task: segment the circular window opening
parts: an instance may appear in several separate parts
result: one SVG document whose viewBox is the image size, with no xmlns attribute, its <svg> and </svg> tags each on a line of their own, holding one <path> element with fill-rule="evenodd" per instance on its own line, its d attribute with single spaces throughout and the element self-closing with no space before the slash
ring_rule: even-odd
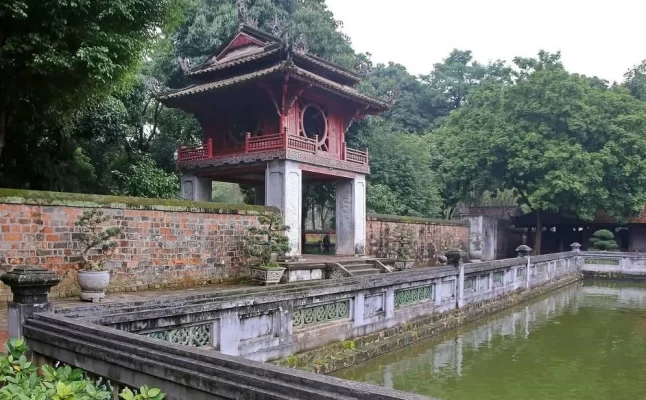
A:
<svg viewBox="0 0 646 400">
<path fill-rule="evenodd" d="M 325 139 L 327 131 L 327 123 L 325 114 L 319 106 L 312 104 L 306 106 L 303 110 L 302 118 L 303 122 L 303 131 L 306 136 L 312 139 L 317 135 L 320 142 Z"/>
<path fill-rule="evenodd" d="M 246 133 L 248 132 L 253 134 L 258 132 L 258 120 L 252 109 L 246 109 L 237 112 L 233 115 L 230 136 L 233 141 L 237 144 L 244 144 Z"/>
</svg>

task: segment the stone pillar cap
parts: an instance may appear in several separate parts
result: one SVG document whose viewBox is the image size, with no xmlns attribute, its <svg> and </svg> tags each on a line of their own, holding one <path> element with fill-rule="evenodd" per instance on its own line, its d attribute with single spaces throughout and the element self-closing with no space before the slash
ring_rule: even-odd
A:
<svg viewBox="0 0 646 400">
<path fill-rule="evenodd" d="M 533 249 L 530 247 L 526 245 L 521 245 L 516 248 L 516 252 L 517 252 L 519 256 L 526 256 L 530 255 Z"/>
<path fill-rule="evenodd" d="M 21 265 L 13 268 L 13 270 L 1 276 L 0 280 L 8 286 L 12 288 L 16 287 L 33 286 L 54 286 L 60 282 L 61 280 L 60 276 L 55 272 L 36 266 Z"/>
<path fill-rule="evenodd" d="M 61 277 L 55 272 L 36 266 L 21 265 L 16 267 L 11 271 L 6 273 L 0 277 L 1 281 L 11 288 L 13 295 L 13 301 L 16 303 L 29 304 L 46 303 L 48 294 L 51 287 L 55 286 L 61 281 Z"/>
</svg>

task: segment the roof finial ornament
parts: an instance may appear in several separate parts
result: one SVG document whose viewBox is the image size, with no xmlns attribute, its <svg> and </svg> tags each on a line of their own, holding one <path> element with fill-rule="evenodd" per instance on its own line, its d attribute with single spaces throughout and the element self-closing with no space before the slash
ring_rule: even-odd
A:
<svg viewBox="0 0 646 400">
<path fill-rule="evenodd" d="M 283 21 L 279 18 L 277 14 L 276 14 L 272 23 L 270 27 L 270 30 L 273 35 L 278 37 L 282 37 L 283 31 Z"/>
<path fill-rule="evenodd" d="M 294 51 L 304 54 L 309 52 L 309 47 L 307 39 L 305 35 L 306 34 L 301 33 L 298 37 L 294 44 Z"/>
<path fill-rule="evenodd" d="M 191 68 L 191 64 L 190 59 L 185 57 L 178 57 L 178 62 L 182 72 L 187 73 Z"/>
<path fill-rule="evenodd" d="M 258 27 L 258 22 L 256 18 L 252 18 L 249 14 L 248 0 L 236 0 L 238 19 L 241 24 L 245 24 L 254 27 Z"/>
</svg>

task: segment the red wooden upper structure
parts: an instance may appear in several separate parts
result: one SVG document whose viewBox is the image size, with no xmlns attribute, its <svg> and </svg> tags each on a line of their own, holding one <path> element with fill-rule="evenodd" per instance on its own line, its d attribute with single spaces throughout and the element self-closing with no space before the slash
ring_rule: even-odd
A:
<svg viewBox="0 0 646 400">
<path fill-rule="evenodd" d="M 303 47 L 286 45 L 277 37 L 242 24 L 230 40 L 202 64 L 184 71 L 193 83 L 187 87 L 158 94 L 159 100 L 169 107 L 179 108 L 196 116 L 204 129 L 204 143 L 197 147 L 183 147 L 178 150 L 177 165 L 183 169 L 211 169 L 227 165 L 264 162 L 274 159 L 288 159 L 335 169 L 365 173 L 369 172 L 367 152 L 348 148 L 345 143 L 345 133 L 354 120 L 369 114 L 377 114 L 388 108 L 388 104 L 358 92 L 354 87 L 361 79 L 355 73 L 306 52 Z"/>
</svg>

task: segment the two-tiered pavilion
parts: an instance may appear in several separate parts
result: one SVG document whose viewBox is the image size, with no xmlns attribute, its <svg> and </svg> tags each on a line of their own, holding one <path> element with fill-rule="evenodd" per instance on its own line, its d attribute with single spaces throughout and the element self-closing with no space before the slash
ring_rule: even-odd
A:
<svg viewBox="0 0 646 400">
<path fill-rule="evenodd" d="M 287 225 L 291 227 L 289 234 L 293 254 L 301 254 L 302 185 L 304 181 L 335 181 L 337 190 L 336 217 L 337 255 L 350 255 L 364 248 L 366 215 L 366 177 L 369 173 L 368 152 L 346 147 L 345 135 L 353 121 L 370 114 L 377 114 L 387 109 L 388 104 L 361 93 L 354 88 L 361 78 L 357 74 L 307 52 L 304 47 L 286 45 L 280 38 L 242 24 L 230 40 L 202 64 L 184 72 L 192 81 L 191 86 L 159 94 L 158 99 L 167 106 L 181 109 L 196 116 L 205 132 L 203 146 L 178 149 L 177 165 L 184 174 L 181 181 L 183 198 L 208 202 L 211 197 L 211 181 L 220 181 L 254 185 L 256 204 L 279 207 Z"/>
</svg>

